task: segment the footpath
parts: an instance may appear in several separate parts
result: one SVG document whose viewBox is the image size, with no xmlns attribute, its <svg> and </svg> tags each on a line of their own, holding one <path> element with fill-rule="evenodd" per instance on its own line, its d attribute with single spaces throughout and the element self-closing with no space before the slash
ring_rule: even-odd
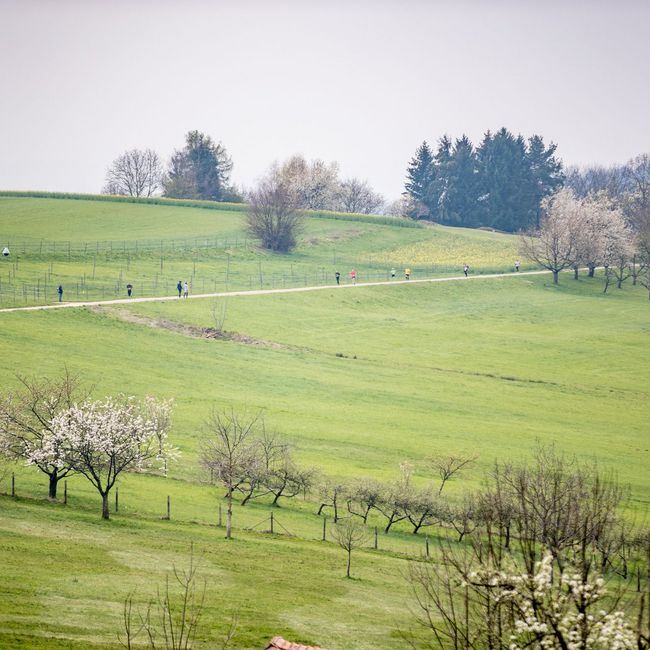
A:
<svg viewBox="0 0 650 650">
<path fill-rule="evenodd" d="M 355 284 L 333 284 L 301 287 L 270 289 L 228 291 L 188 295 L 188 299 L 197 299 L 252 296 L 306 292 L 326 290 L 351 290 L 362 287 L 408 285 L 424 283 L 467 281 L 477 281 L 489 279 L 508 277 L 522 277 L 549 274 L 548 270 L 513 272 L 491 274 L 462 276 L 455 276 L 436 278 L 401 280 L 392 280 L 372 282 L 359 282 Z M 58 302 L 53 304 L 6 308 L 0 309 L 0 313 L 31 311 L 100 306 L 129 304 L 134 303 L 174 301 L 184 300 L 176 295 L 171 296 L 160 296 L 92 301 Z"/>
</svg>

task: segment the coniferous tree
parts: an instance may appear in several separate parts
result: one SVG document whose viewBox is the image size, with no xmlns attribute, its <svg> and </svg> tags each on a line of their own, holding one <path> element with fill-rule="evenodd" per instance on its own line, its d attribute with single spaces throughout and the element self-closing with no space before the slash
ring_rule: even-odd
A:
<svg viewBox="0 0 650 650">
<path fill-rule="evenodd" d="M 220 201 L 233 199 L 233 190 L 228 185 L 232 164 L 225 148 L 219 143 L 215 144 L 211 137 L 196 130 L 187 133 L 185 148 L 174 152 L 167 175 L 164 181 L 164 197 L 183 198 Z"/>
<path fill-rule="evenodd" d="M 405 184 L 405 193 L 412 199 L 413 205 L 411 216 L 415 218 L 425 218 L 430 214 L 426 203 L 427 193 L 433 177 L 433 156 L 430 148 L 425 140 L 416 151 L 415 155 L 409 163 L 407 170 L 407 180 Z"/>
<path fill-rule="evenodd" d="M 456 140 L 450 156 L 444 167 L 446 182 L 446 192 L 441 196 L 439 214 L 441 222 L 456 226 L 475 227 L 480 226 L 480 218 L 477 207 L 478 192 L 479 188 L 475 153 L 472 143 L 464 134 L 461 138 Z"/>
<path fill-rule="evenodd" d="M 483 141 L 477 151 L 477 158 L 481 190 L 481 223 L 499 230 L 516 231 L 524 229 L 534 220 L 535 212 L 529 198 L 533 194 L 532 189 L 533 179 L 527 162 L 525 141 L 522 136 L 515 137 L 507 129 L 503 128 L 493 135 L 489 131 L 485 135 Z"/>
<path fill-rule="evenodd" d="M 530 197 L 535 213 L 535 226 L 540 227 L 541 203 L 543 199 L 553 193 L 564 185 L 564 175 L 561 161 L 554 156 L 557 146 L 553 142 L 546 148 L 542 136 L 534 135 L 528 141 L 526 156 L 532 178 L 531 197 Z"/>
<path fill-rule="evenodd" d="M 438 147 L 433 160 L 433 168 L 432 179 L 425 197 L 425 202 L 429 209 L 432 221 L 444 221 L 444 206 L 447 193 L 448 181 L 448 166 L 450 162 L 452 153 L 452 142 L 448 135 L 444 135 L 438 142 Z"/>
</svg>

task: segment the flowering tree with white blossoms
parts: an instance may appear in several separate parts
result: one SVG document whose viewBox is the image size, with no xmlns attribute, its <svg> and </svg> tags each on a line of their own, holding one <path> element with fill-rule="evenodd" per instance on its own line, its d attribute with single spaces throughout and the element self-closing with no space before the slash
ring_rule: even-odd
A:
<svg viewBox="0 0 650 650">
<path fill-rule="evenodd" d="M 145 407 L 133 397 L 108 398 L 102 401 L 88 401 L 72 407 L 56 416 L 51 422 L 52 435 L 48 437 L 43 451 L 60 457 L 60 462 L 65 463 L 84 476 L 93 484 L 102 497 L 102 518 L 109 519 L 108 496 L 119 475 L 126 470 L 141 470 L 157 461 L 163 463 L 168 451 L 166 429 L 160 430 L 158 419 L 146 415 L 151 412 L 152 401 Z"/>
<path fill-rule="evenodd" d="M 52 421 L 57 415 L 70 408 L 74 403 L 87 400 L 91 389 L 85 387 L 78 376 L 72 373 L 66 368 L 61 376 L 54 379 L 17 376 L 20 385 L 18 389 L 0 396 L 0 446 L 8 457 L 15 459 L 24 459 L 28 464 L 36 467 L 48 477 L 49 485 L 49 499 L 56 499 L 58 482 L 72 473 L 73 469 L 66 463 L 62 451 L 53 438 Z"/>
<path fill-rule="evenodd" d="M 536 566 L 536 573 L 495 577 L 502 585 L 499 597 L 514 604 L 514 630 L 511 637 L 510 650 L 521 650 L 532 647 L 547 650 L 624 650 L 637 648 L 637 640 L 624 612 L 616 609 L 608 611 L 604 603 L 607 594 L 603 577 L 591 576 L 584 566 L 568 567 L 554 579 L 554 560 L 551 552 L 547 552 Z"/>
</svg>

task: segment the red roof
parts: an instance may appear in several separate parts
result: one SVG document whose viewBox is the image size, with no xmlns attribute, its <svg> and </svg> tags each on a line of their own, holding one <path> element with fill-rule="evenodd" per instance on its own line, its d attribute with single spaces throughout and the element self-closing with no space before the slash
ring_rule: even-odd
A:
<svg viewBox="0 0 650 650">
<path fill-rule="evenodd" d="M 326 649 L 314 646 L 307 646 L 300 644 L 290 642 L 286 640 L 279 636 L 275 636 L 270 642 L 266 649 L 267 650 L 326 650 Z"/>
</svg>

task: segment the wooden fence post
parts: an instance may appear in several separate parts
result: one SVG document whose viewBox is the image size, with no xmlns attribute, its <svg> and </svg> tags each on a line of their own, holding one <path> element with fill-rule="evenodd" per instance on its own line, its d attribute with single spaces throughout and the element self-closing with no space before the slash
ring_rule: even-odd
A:
<svg viewBox="0 0 650 650">
<path fill-rule="evenodd" d="M 11 490 L 11 496 L 14 497 L 15 497 L 15 473 L 12 473 Z"/>
<path fill-rule="evenodd" d="M 270 519 L 270 533 L 273 534 L 274 532 L 274 514 L 275 513 L 271 512 Z"/>
<path fill-rule="evenodd" d="M 374 549 L 377 550 L 378 548 L 378 530 L 377 526 L 375 526 L 374 531 Z"/>
<path fill-rule="evenodd" d="M 430 557 L 429 548 L 429 542 L 428 535 L 425 535 L 425 545 L 426 557 L 428 558 Z"/>
<path fill-rule="evenodd" d="M 170 520 L 170 497 L 168 494 L 167 499 L 167 520 Z"/>
<path fill-rule="evenodd" d="M 67 480 L 64 480 L 64 505 L 67 505 L 67 495 L 68 497 L 67 490 Z"/>
<path fill-rule="evenodd" d="M 327 519 L 326 515 L 323 519 L 323 520 L 322 541 L 326 541 L 326 531 L 327 523 Z"/>
<path fill-rule="evenodd" d="M 221 527 L 222 527 L 222 506 L 220 502 L 219 506 L 218 517 L 218 526 Z"/>
<path fill-rule="evenodd" d="M 115 510 L 116 514 L 118 512 L 119 504 L 119 492 L 117 487 L 116 486 L 115 493 Z"/>
</svg>

